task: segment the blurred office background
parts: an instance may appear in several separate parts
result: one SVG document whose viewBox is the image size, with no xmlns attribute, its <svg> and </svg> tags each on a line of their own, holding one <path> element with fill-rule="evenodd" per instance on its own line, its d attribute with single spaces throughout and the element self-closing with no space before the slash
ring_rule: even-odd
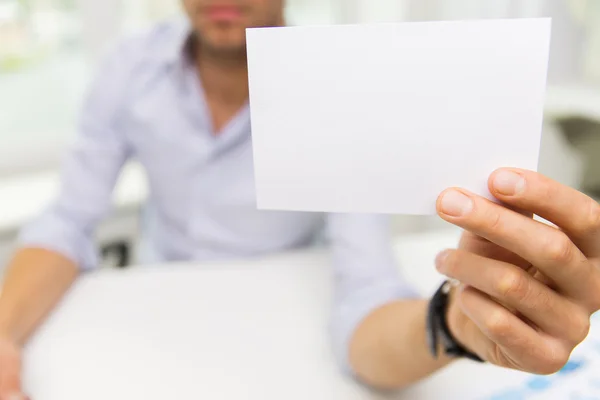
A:
<svg viewBox="0 0 600 400">
<path fill-rule="evenodd" d="M 74 129 L 82 95 L 100 57 L 121 37 L 140 31 L 163 19 L 180 15 L 179 0 L 0 0 L 0 267 L 5 264 L 18 229 L 51 200 L 56 192 L 60 161 L 76 133 Z M 553 18 L 553 41 L 540 170 L 554 178 L 596 196 L 600 194 L 600 0 L 288 0 L 288 22 L 293 25 L 489 18 L 549 16 Z M 101 244 L 135 243 L 138 211 L 146 195 L 143 174 L 134 164 L 127 168 L 115 193 L 116 209 L 99 231 L 98 239 Z M 446 226 L 436 218 L 400 217 L 396 220 L 398 234 L 427 229 L 442 229 Z"/>
</svg>

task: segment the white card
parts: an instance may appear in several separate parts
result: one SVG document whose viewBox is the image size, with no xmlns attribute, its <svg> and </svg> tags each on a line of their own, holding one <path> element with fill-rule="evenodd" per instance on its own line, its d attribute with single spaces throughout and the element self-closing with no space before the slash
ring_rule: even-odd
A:
<svg viewBox="0 0 600 400">
<path fill-rule="evenodd" d="M 436 199 L 445 188 L 458 186 L 490 198 L 486 180 L 494 169 L 506 166 L 537 170 L 551 30 L 551 19 L 500 20 L 248 29 L 247 36 L 251 112 L 257 204 L 262 209 L 306 211 L 413 214 L 434 214 Z"/>
</svg>

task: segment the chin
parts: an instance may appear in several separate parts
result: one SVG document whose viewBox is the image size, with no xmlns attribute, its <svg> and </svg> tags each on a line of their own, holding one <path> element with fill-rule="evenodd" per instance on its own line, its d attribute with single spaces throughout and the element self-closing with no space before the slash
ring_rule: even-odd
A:
<svg viewBox="0 0 600 400">
<path fill-rule="evenodd" d="M 227 27 L 214 29 L 204 30 L 199 30 L 199 36 L 202 44 L 214 51 L 228 53 L 245 51 L 246 47 L 246 41 L 245 28 L 228 28 Z"/>
</svg>

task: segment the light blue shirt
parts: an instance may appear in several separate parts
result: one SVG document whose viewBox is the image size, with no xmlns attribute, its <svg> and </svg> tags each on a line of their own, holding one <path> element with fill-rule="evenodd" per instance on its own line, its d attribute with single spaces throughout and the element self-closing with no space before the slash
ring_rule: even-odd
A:
<svg viewBox="0 0 600 400">
<path fill-rule="evenodd" d="M 200 80 L 183 49 L 189 35 L 187 24 L 167 23 L 142 36 L 123 43 L 102 67 L 82 110 L 78 140 L 65 165 L 60 196 L 52 206 L 21 233 L 21 245 L 46 248 L 60 253 L 73 260 L 84 270 L 91 270 L 99 263 L 93 236 L 97 224 L 107 213 L 116 179 L 125 162 L 135 158 L 147 171 L 150 195 L 144 218 L 143 240 L 153 251 L 147 261 L 156 263 L 183 260 L 204 261 L 255 256 L 308 246 L 323 234 L 331 243 L 335 288 L 331 327 L 335 352 L 342 365 L 348 369 L 348 346 L 352 333 L 363 318 L 376 308 L 397 299 L 414 296 L 410 286 L 399 276 L 392 251 L 389 218 L 381 215 L 331 214 L 261 211 L 256 208 L 249 107 L 245 107 L 227 124 L 218 136 L 214 135 Z"/>
</svg>

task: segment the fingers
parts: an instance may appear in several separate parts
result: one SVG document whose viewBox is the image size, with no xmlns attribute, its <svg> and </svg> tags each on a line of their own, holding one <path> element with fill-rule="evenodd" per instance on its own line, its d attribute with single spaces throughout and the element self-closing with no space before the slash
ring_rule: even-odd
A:
<svg viewBox="0 0 600 400">
<path fill-rule="evenodd" d="M 438 200 L 438 212 L 442 218 L 475 234 L 481 236 L 518 255 L 532 264 L 546 276 L 552 280 L 560 291 L 573 298 L 592 302 L 594 306 L 600 306 L 600 271 L 592 266 L 581 252 L 571 241 L 565 233 L 557 229 L 524 216 L 467 191 L 455 189 L 449 189 L 443 193 Z"/>
<path fill-rule="evenodd" d="M 562 339 L 567 345 L 575 346 L 585 339 L 589 331 L 589 315 L 584 308 L 577 305 L 564 298 L 536 279 L 524 270 L 511 264 L 483 257 L 472 253 L 459 250 L 449 250 L 441 253 L 436 260 L 436 266 L 439 272 L 451 278 L 455 279 L 484 293 L 511 310 L 515 310 L 542 331 L 550 336 Z"/>
<path fill-rule="evenodd" d="M 504 261 L 518 266 L 524 269 L 530 269 L 531 264 L 519 256 L 499 246 L 490 243 L 490 241 L 486 239 L 467 231 L 462 234 L 459 245 L 459 248 L 466 249 L 470 252 L 487 258 Z"/>
<path fill-rule="evenodd" d="M 536 172 L 516 169 L 499 169 L 492 174 L 489 181 L 490 192 L 498 199 L 510 206 L 530 211 L 553 223 L 565 231 L 588 257 L 600 257 L 600 205 L 593 199 L 576 190 L 558 183 Z"/>
<path fill-rule="evenodd" d="M 544 335 L 540 334 L 506 309 L 472 287 L 468 287 L 457 294 L 457 300 L 461 309 L 472 321 L 474 325 L 466 325 L 463 336 L 469 338 L 472 349 L 483 358 L 495 364 L 539 374 L 548 374 L 556 372 L 565 365 L 570 355 L 569 347 Z"/>
</svg>

